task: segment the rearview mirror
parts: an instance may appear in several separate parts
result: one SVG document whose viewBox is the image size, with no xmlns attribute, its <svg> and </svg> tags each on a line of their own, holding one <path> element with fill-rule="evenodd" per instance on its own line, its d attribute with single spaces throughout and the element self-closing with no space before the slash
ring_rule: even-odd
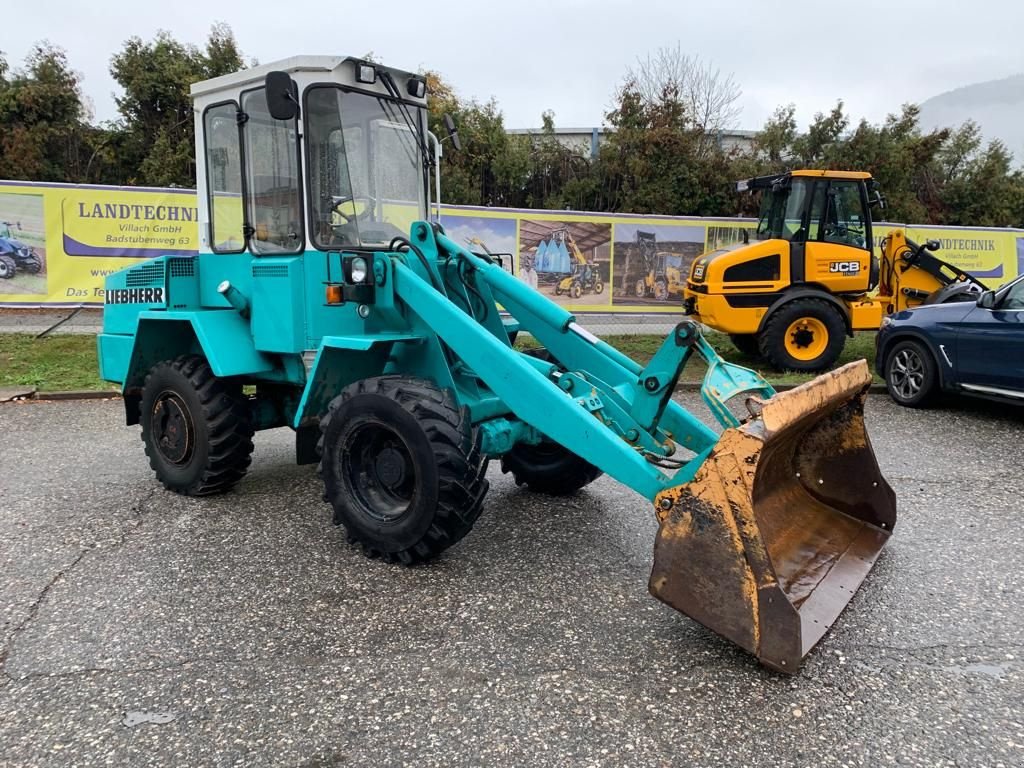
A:
<svg viewBox="0 0 1024 768">
<path fill-rule="evenodd" d="M 461 151 L 461 142 L 453 119 L 447 112 L 443 117 L 444 124 L 448 137 L 451 141 L 452 145 L 456 151 Z"/>
<path fill-rule="evenodd" d="M 265 81 L 265 86 L 268 109 L 272 117 L 276 120 L 292 120 L 299 114 L 298 88 L 296 82 L 284 71 L 272 71 L 267 74 Z"/>
<path fill-rule="evenodd" d="M 995 304 L 995 292 L 991 290 L 983 292 L 979 297 L 976 304 L 979 308 L 992 309 Z"/>
</svg>

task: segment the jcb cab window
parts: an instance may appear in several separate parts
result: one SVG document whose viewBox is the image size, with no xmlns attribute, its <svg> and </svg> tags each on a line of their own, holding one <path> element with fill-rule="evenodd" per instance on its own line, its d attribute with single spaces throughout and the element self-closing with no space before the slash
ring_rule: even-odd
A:
<svg viewBox="0 0 1024 768">
<path fill-rule="evenodd" d="M 825 212 L 821 224 L 821 239 L 828 242 L 852 246 L 859 248 L 867 248 L 865 236 L 866 231 L 864 213 L 859 185 L 854 182 L 839 182 L 833 181 L 829 186 L 825 202 Z"/>
<path fill-rule="evenodd" d="M 243 129 L 246 166 L 246 202 L 250 232 L 250 248 L 254 254 L 298 253 L 304 250 L 304 239 L 297 120 L 274 120 L 268 110 L 265 89 L 261 88 L 242 94 L 242 109 L 248 116 Z"/>
<path fill-rule="evenodd" d="M 206 110 L 203 121 L 206 158 L 206 180 L 209 217 L 209 240 L 212 251 L 218 253 L 237 253 L 243 251 L 245 246 L 242 188 L 241 140 L 237 120 L 237 105 L 233 102 L 212 106 Z"/>
</svg>

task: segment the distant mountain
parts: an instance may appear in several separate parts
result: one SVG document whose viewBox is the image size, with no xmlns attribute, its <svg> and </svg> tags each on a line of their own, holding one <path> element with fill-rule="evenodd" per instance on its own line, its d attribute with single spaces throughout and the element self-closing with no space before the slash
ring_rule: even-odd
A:
<svg viewBox="0 0 1024 768">
<path fill-rule="evenodd" d="M 946 127 L 956 128 L 969 119 L 978 123 L 986 140 L 1001 139 L 1013 153 L 1018 164 L 1024 164 L 1024 73 L 1003 79 L 979 83 L 955 89 L 928 99 L 921 104 L 920 123 L 922 130 Z"/>
</svg>

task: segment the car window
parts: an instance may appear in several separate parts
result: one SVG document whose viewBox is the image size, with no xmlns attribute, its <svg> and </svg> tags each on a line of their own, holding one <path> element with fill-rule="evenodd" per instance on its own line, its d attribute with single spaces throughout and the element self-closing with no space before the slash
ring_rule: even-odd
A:
<svg viewBox="0 0 1024 768">
<path fill-rule="evenodd" d="M 1010 289 L 1003 299 L 999 306 L 999 309 L 1024 309 L 1024 280 L 1018 280 Z"/>
</svg>

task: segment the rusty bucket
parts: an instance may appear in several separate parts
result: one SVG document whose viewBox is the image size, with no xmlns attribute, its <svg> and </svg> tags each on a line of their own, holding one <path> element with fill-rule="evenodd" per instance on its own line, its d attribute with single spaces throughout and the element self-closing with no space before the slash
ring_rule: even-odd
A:
<svg viewBox="0 0 1024 768">
<path fill-rule="evenodd" d="M 660 524 L 649 587 L 653 595 L 752 653 L 765 665 L 784 672 L 796 672 L 803 658 L 834 623 L 869 572 L 896 522 L 895 494 L 881 475 L 864 426 L 863 407 L 871 377 L 866 363 L 859 360 L 764 402 L 761 415 L 738 428 L 726 430 L 692 481 L 662 492 L 656 503 Z"/>
</svg>

